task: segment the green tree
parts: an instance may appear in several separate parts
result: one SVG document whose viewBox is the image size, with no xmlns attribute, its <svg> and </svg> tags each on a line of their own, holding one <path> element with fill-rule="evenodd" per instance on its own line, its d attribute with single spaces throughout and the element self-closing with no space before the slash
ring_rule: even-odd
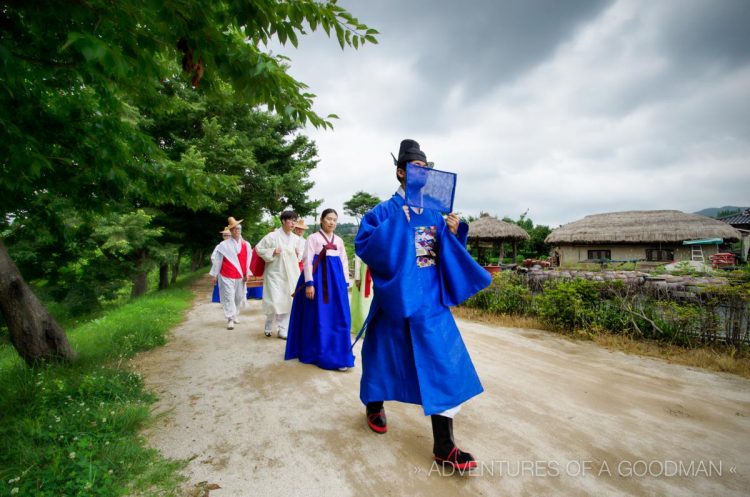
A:
<svg viewBox="0 0 750 497">
<path fill-rule="evenodd" d="M 347 201 L 343 205 L 345 213 L 354 217 L 357 221 L 357 226 L 365 214 L 381 202 L 379 198 L 364 191 L 360 191 L 356 193 Z"/>
<path fill-rule="evenodd" d="M 718 211 L 715 217 L 716 219 L 720 219 L 724 217 L 728 217 L 738 213 L 742 212 L 741 209 L 737 208 L 738 209 L 730 209 L 722 210 Z"/>
<path fill-rule="evenodd" d="M 152 260 L 150 253 L 160 248 L 158 240 L 162 233 L 162 228 L 152 226 L 153 217 L 140 209 L 134 212 L 110 215 L 102 219 L 93 232 L 93 237 L 99 244 L 101 250 L 108 259 L 108 266 L 117 274 L 123 274 L 133 279 L 132 296 L 136 297 L 144 294 L 147 289 L 147 275 L 152 266 Z"/>
<path fill-rule="evenodd" d="M 28 219 L 50 199 L 60 199 L 80 211 L 105 210 L 124 199 L 139 198 L 152 205 L 180 205 L 200 209 L 212 204 L 217 194 L 238 183 L 234 179 L 207 172 L 200 156 L 190 155 L 179 161 L 171 160 L 143 128 L 145 110 L 165 105 L 164 80 L 185 79 L 208 95 L 217 91 L 224 80 L 233 88 L 235 98 L 249 105 L 264 105 L 273 112 L 297 122 L 330 128 L 332 115 L 320 117 L 312 109 L 314 95 L 306 92 L 306 86 L 288 75 L 288 58 L 270 53 L 266 47 L 271 38 L 297 46 L 299 34 L 321 27 L 327 34 L 336 36 L 341 48 L 375 42 L 376 31 L 368 28 L 332 0 L 322 3 L 312 0 L 285 2 L 266 0 L 226 2 L 164 2 L 160 0 L 87 1 L 83 2 L 5 2 L 0 12 L 0 207 L 4 228 Z M 0 308 L 10 331 L 13 344 L 27 363 L 53 358 L 72 359 L 74 355 L 62 330 L 30 290 L 0 239 Z M 171 69 L 175 60 L 181 60 L 184 74 L 174 74 Z"/>
<path fill-rule="evenodd" d="M 308 192 L 313 185 L 308 176 L 317 164 L 317 151 L 313 142 L 299 132 L 299 124 L 287 118 L 260 111 L 235 100 L 230 87 L 226 84 L 210 99 L 178 82 L 171 82 L 164 87 L 174 100 L 168 108 L 149 111 L 146 129 L 170 158 L 177 159 L 189 151 L 204 163 L 207 171 L 231 177 L 237 181 L 238 187 L 219 192 L 215 198 L 222 204 L 221 213 L 216 209 L 193 209 L 179 205 L 159 206 L 155 224 L 166 227 L 164 241 L 178 245 L 183 252 L 191 251 L 195 262 L 202 261 L 207 248 L 212 248 L 217 241 L 216 231 L 226 223 L 226 213 L 245 219 L 243 236 L 254 243 L 269 230 L 261 220 L 277 214 L 285 208 L 292 208 L 303 216 L 309 214 L 320 202 L 308 199 Z M 162 264 L 162 273 L 167 270 Z"/>
<path fill-rule="evenodd" d="M 524 258 L 533 258 L 546 257 L 549 253 L 551 247 L 545 243 L 545 239 L 552 231 L 547 225 L 534 225 L 533 221 L 528 216 L 528 210 L 519 216 L 519 219 L 515 221 L 508 217 L 504 217 L 503 221 L 516 224 L 527 232 L 530 236 L 530 240 L 524 240 L 518 247 L 518 254 Z"/>
</svg>

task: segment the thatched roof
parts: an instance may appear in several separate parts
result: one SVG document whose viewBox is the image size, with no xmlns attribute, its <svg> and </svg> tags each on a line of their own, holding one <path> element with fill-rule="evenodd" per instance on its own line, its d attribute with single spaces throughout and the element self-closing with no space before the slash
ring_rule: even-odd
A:
<svg viewBox="0 0 750 497">
<path fill-rule="evenodd" d="M 556 229 L 544 241 L 551 244 L 596 243 L 660 243 L 711 238 L 721 238 L 727 241 L 735 241 L 740 239 L 741 233 L 724 222 L 703 216 L 674 210 L 657 210 L 653 211 L 630 211 L 590 215 L 581 220 L 564 225 Z"/>
<path fill-rule="evenodd" d="M 527 240 L 530 238 L 527 232 L 517 225 L 503 221 L 485 214 L 478 219 L 470 223 L 468 237 L 473 240 L 499 240 L 518 241 Z"/>
</svg>

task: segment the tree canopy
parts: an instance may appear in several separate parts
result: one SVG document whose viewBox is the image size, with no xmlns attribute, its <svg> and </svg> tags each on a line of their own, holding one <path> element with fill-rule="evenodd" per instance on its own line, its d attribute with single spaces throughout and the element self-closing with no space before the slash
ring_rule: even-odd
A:
<svg viewBox="0 0 750 497">
<path fill-rule="evenodd" d="M 0 65 L 0 252 L 6 252 L 5 239 L 21 267 L 31 275 L 66 279 L 86 278 L 80 260 L 115 258 L 136 272 L 146 270 L 134 262 L 145 254 L 162 262 L 174 257 L 148 248 L 188 245 L 197 232 L 215 232 L 223 226 L 228 209 L 238 209 L 251 220 L 289 205 L 302 212 L 313 210 L 317 202 L 306 197 L 311 185 L 307 175 L 316 164 L 314 143 L 296 132 L 304 123 L 329 128 L 335 115 L 319 116 L 312 107 L 315 96 L 288 73 L 289 59 L 267 49 L 271 39 L 297 46 L 300 35 L 321 28 L 342 47 L 376 43 L 375 32 L 331 0 L 202 2 L 191 0 L 176 3 L 157 0 L 85 0 L 81 2 L 6 1 L 0 11 Z M 0 305 L 16 347 L 28 363 L 51 357 L 71 357 L 64 347 L 53 345 L 32 350 L 22 344 L 29 334 L 40 333 L 53 320 L 35 300 L 13 262 L 3 258 L 8 271 L 0 282 Z M 137 240 L 132 231 L 116 232 L 117 219 L 129 226 L 140 226 L 150 235 Z M 7 319 L 15 305 L 25 310 Z M 125 245 L 118 245 L 117 238 L 132 236 Z M 30 299 L 14 300 L 20 292 Z M 200 228 L 187 222 L 192 216 Z M 181 225 L 180 233 L 168 229 Z"/>
<path fill-rule="evenodd" d="M 343 205 L 345 213 L 355 217 L 358 224 L 366 213 L 381 202 L 381 201 L 378 197 L 363 191 L 356 192 L 348 201 L 346 201 Z"/>
</svg>

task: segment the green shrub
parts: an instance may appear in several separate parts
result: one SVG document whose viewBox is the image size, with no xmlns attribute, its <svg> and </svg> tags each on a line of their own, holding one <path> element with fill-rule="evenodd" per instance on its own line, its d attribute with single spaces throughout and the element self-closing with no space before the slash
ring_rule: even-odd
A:
<svg viewBox="0 0 750 497">
<path fill-rule="evenodd" d="M 593 306 L 592 319 L 591 326 L 597 331 L 603 331 L 619 333 L 627 333 L 633 330 L 632 321 L 632 315 L 623 309 L 623 301 L 621 298 L 603 299 Z"/>
<path fill-rule="evenodd" d="M 689 345 L 691 337 L 697 337 L 700 330 L 701 314 L 701 309 L 696 305 L 688 303 L 680 303 L 673 301 L 660 300 L 646 305 L 644 311 L 652 317 L 652 326 L 643 326 L 647 330 L 646 337 L 663 341 L 667 341 L 681 345 Z"/>
<path fill-rule="evenodd" d="M 591 314 L 584 299 L 578 291 L 573 281 L 566 281 L 558 280 L 546 285 L 543 293 L 535 298 L 535 306 L 536 314 L 542 322 L 556 329 L 568 331 L 583 327 L 591 320 Z"/>
<path fill-rule="evenodd" d="M 522 276 L 509 272 L 494 273 L 491 285 L 487 288 L 478 293 L 466 302 L 467 306 L 486 310 L 493 313 L 515 315 L 525 314 L 529 312 L 532 300 L 532 294 L 529 288 L 525 284 Z"/>
<path fill-rule="evenodd" d="M 542 322 L 554 328 L 567 331 L 586 328 L 596 322 L 597 309 L 601 303 L 606 284 L 599 282 L 577 278 L 570 280 L 552 280 L 545 285 L 543 293 L 535 298 L 535 310 L 537 315 Z"/>
<path fill-rule="evenodd" d="M 696 295 L 657 299 L 653 292 L 635 283 L 627 283 L 621 280 L 597 281 L 582 278 L 570 279 L 530 280 L 526 276 L 509 272 L 495 273 L 491 285 L 467 301 L 465 305 L 496 314 L 519 315 L 536 315 L 540 322 L 554 330 L 569 332 L 574 331 L 623 333 L 689 347 L 702 343 L 723 342 L 740 350 L 746 347 L 750 334 L 750 270 L 741 270 L 731 276 L 729 285 L 703 288 Z"/>
</svg>

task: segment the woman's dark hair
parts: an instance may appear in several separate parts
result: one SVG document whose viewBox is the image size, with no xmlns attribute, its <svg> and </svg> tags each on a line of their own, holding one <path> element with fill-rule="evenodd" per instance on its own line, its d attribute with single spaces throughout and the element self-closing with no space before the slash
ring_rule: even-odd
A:
<svg viewBox="0 0 750 497">
<path fill-rule="evenodd" d="M 328 214 L 333 213 L 338 217 L 338 215 L 335 209 L 331 208 L 326 208 L 322 213 L 320 218 L 321 222 Z"/>
<path fill-rule="evenodd" d="M 284 210 L 280 215 L 280 219 L 282 222 L 286 220 L 291 219 L 297 220 L 298 216 L 296 212 L 292 210 Z"/>
</svg>

